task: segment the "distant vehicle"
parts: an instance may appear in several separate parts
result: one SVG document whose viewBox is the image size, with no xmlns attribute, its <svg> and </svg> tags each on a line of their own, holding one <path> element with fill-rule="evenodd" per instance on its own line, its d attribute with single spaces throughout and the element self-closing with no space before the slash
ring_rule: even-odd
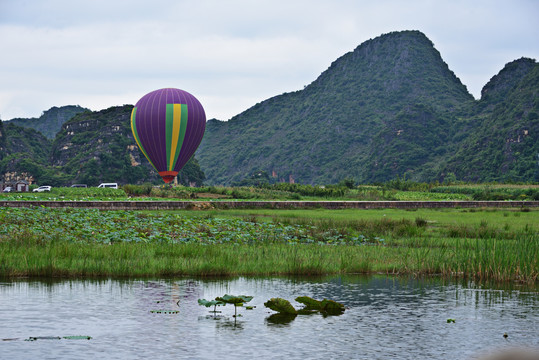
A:
<svg viewBox="0 0 539 360">
<path fill-rule="evenodd" d="M 99 185 L 98 188 L 111 188 L 118 189 L 118 184 L 116 183 L 103 183 Z"/>
<path fill-rule="evenodd" d="M 41 186 L 33 190 L 33 192 L 46 192 L 44 191 L 50 192 L 51 190 L 51 186 Z"/>
<path fill-rule="evenodd" d="M 76 188 L 87 188 L 87 185 L 85 184 L 74 184 L 72 185 L 71 186 L 71 187 Z"/>
<path fill-rule="evenodd" d="M 12 192 L 12 187 L 8 187 L 10 186 L 6 187 L 3 191 L 4 192 Z"/>
</svg>

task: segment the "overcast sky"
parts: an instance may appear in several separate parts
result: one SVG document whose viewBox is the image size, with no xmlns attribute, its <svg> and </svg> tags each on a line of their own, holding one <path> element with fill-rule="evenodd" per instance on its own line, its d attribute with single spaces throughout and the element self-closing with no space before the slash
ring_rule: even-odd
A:
<svg viewBox="0 0 539 360">
<path fill-rule="evenodd" d="M 17 117 L 37 117 L 52 106 L 79 105 L 95 110 L 126 104 L 134 104 L 146 93 L 163 87 L 176 87 L 190 92 L 200 100 L 206 111 L 207 118 L 225 120 L 270 97 L 302 88 L 312 82 L 338 58 L 367 40 L 392 31 L 420 30 L 432 41 L 444 60 L 477 99 L 482 87 L 509 62 L 524 56 L 539 60 L 539 0 L 451 0 L 412 0 L 402 1 L 380 0 L 194 0 L 0 0 L 0 119 L 7 120 Z"/>
</svg>

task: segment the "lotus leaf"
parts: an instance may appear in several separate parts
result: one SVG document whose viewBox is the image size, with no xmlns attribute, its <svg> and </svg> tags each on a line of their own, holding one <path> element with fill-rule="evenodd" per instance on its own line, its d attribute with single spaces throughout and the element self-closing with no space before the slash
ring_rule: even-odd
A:
<svg viewBox="0 0 539 360">
<path fill-rule="evenodd" d="M 226 303 L 222 301 L 214 300 L 209 301 L 205 299 L 198 299 L 198 303 L 203 306 L 208 307 L 214 306 L 214 307 L 218 306 L 222 306 L 226 305 Z"/>
<path fill-rule="evenodd" d="M 180 312 L 177 310 L 152 310 L 149 312 L 153 313 L 164 314 L 177 314 Z"/>
<path fill-rule="evenodd" d="M 289 301 L 281 298 L 271 298 L 271 299 L 264 303 L 264 305 L 272 310 L 273 310 L 282 314 L 288 314 L 297 315 L 297 312 L 295 308 L 291 305 Z"/>
<path fill-rule="evenodd" d="M 300 309 L 296 312 L 298 312 L 298 315 L 310 315 L 314 314 L 319 313 L 319 310 L 312 309 L 308 309 L 304 308 L 302 309 Z"/>
<path fill-rule="evenodd" d="M 329 315 L 340 315 L 344 313 L 345 309 L 344 305 L 339 303 L 332 300 L 323 299 L 321 303 L 322 305 L 322 309 L 321 311 Z"/>
<path fill-rule="evenodd" d="M 58 340 L 62 339 L 58 336 L 38 336 L 34 337 L 30 337 L 27 339 L 25 339 L 25 341 L 29 341 L 44 340 Z"/>
<path fill-rule="evenodd" d="M 236 319 L 237 315 L 237 307 L 239 306 L 243 306 L 243 303 L 250 302 L 253 298 L 252 296 L 240 295 L 232 295 L 226 294 L 222 297 L 216 297 L 215 299 L 216 301 L 220 301 L 224 303 L 229 303 L 234 305 L 235 312 L 234 316 Z"/>
<path fill-rule="evenodd" d="M 83 336 L 79 335 L 77 336 L 63 336 L 64 339 L 77 340 L 89 340 L 93 338 L 90 336 Z"/>
<path fill-rule="evenodd" d="M 135 211 L 125 211 L 89 209 L 61 209 L 41 207 L 37 209 L 29 208 L 7 208 L 0 212 L 0 233 L 7 234 L 18 232 L 22 225 L 33 235 L 37 236 L 45 243 L 58 237 L 71 242 L 95 242 L 108 244 L 122 242 L 148 242 L 188 243 L 219 244 L 223 243 L 246 244 L 262 243 L 270 239 L 274 242 L 290 244 L 305 243 L 314 243 L 312 232 L 313 227 L 308 225 L 289 225 L 277 223 L 255 222 L 237 219 L 201 218 L 192 219 L 174 214 L 141 214 Z M 327 235 L 325 243 L 345 243 L 362 244 L 351 238 L 344 238 L 340 235 L 336 237 Z"/>
<path fill-rule="evenodd" d="M 222 297 L 216 297 L 215 300 L 220 301 L 226 303 L 233 304 L 236 306 L 241 306 L 240 304 L 246 303 L 251 301 L 253 298 L 252 296 L 240 295 L 237 296 L 233 295 L 229 295 L 227 294 Z"/>
<path fill-rule="evenodd" d="M 305 310 L 318 310 L 318 311 L 322 310 L 322 304 L 321 302 L 310 297 L 304 296 L 300 296 L 295 299 L 296 301 L 305 305 Z"/>
</svg>

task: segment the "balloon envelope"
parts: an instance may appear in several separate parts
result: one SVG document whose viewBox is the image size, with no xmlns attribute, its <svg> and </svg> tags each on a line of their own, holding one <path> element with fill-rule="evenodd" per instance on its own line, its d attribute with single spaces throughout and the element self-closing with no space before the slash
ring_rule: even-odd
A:
<svg viewBox="0 0 539 360">
<path fill-rule="evenodd" d="M 193 155 L 200 143 L 204 134 L 206 122 L 205 112 L 199 101 L 191 94 L 182 90 L 171 88 L 167 88 L 151 92 L 142 97 L 136 104 L 132 111 L 131 118 L 131 128 L 138 146 L 149 161 L 166 183 L 171 182 L 181 169 Z"/>
</svg>

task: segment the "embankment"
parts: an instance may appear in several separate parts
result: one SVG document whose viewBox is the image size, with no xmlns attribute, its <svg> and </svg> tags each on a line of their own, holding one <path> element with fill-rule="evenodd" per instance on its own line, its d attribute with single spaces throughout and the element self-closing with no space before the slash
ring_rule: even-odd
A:
<svg viewBox="0 0 539 360">
<path fill-rule="evenodd" d="M 400 209 L 437 208 L 532 208 L 539 207 L 539 201 L 0 201 L 0 207 L 39 207 L 64 208 L 68 207 L 77 208 L 95 208 L 103 210 L 186 210 L 233 209 L 306 209 L 316 208 L 335 209 L 375 209 L 396 208 Z"/>
</svg>

